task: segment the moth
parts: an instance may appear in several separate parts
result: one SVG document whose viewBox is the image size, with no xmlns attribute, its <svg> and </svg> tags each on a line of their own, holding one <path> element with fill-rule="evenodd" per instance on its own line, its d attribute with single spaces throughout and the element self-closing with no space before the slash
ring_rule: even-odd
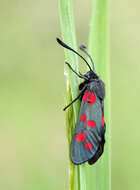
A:
<svg viewBox="0 0 140 190">
<path fill-rule="evenodd" d="M 91 67 L 84 57 L 82 56 L 76 51 L 57 38 L 57 42 L 62 46 L 70 50 L 78 55 L 87 65 L 89 69 L 89 71 L 85 74 L 77 73 L 71 66 L 68 62 L 65 62 L 72 71 L 73 72 L 79 77 L 84 80 L 79 86 L 79 95 L 69 104 L 64 108 L 64 111 L 70 106 L 77 100 L 80 99 L 81 101 L 81 105 L 77 123 L 76 124 L 74 132 L 71 143 L 71 161 L 76 165 L 83 164 L 81 163 L 87 162 L 91 165 L 95 163 L 100 157 L 104 151 L 105 137 L 106 125 L 104 119 L 104 105 L 105 89 L 105 85 L 104 83 L 99 77 L 95 71 L 95 65 L 92 58 L 91 57 L 87 51 L 85 46 L 83 45 L 80 46 L 80 49 L 88 56 L 90 60 L 93 65 L 93 70 Z"/>
</svg>

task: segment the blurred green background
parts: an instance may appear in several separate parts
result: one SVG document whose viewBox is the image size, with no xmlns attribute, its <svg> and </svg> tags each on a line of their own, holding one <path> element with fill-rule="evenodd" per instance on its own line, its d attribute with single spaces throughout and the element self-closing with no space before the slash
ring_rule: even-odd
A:
<svg viewBox="0 0 140 190">
<path fill-rule="evenodd" d="M 39 190 L 54 189 L 61 190 L 68 189 L 67 147 L 67 143 L 65 135 L 64 116 L 62 109 L 64 105 L 65 94 L 64 61 L 64 54 L 63 49 L 59 47 L 55 40 L 56 37 L 61 37 L 58 10 L 58 1 L 54 1 L 42 0 L 38 1 L 28 0 L 1 0 L 0 3 L 0 101 L 0 190 Z M 111 1 L 110 6 L 111 64 L 112 126 L 112 190 L 134 189 L 135 190 L 140 189 L 140 161 L 140 129 L 138 120 L 140 109 L 139 103 L 140 89 L 140 66 L 139 61 L 140 55 L 139 51 L 140 47 L 140 26 L 139 22 L 140 12 L 139 10 L 140 2 L 136 0 L 132 1 L 119 1 Z M 91 1 L 83 1 L 77 0 L 73 3 L 76 20 L 76 27 L 78 44 L 87 44 L 91 11 Z"/>
</svg>

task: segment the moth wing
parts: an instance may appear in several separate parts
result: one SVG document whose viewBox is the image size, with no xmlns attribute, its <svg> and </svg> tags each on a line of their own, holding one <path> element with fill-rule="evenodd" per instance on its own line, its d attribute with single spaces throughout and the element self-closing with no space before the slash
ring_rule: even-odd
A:
<svg viewBox="0 0 140 190">
<path fill-rule="evenodd" d="M 97 161 L 97 160 L 101 155 L 103 152 L 104 145 L 105 139 L 104 141 L 105 126 L 105 122 L 103 127 L 103 122 L 102 117 L 103 119 L 102 107 L 100 99 L 94 94 L 94 103 L 91 104 L 90 100 L 90 96 L 84 102 L 84 96 L 83 98 L 78 119 L 72 140 L 71 145 L 71 159 L 74 164 L 81 164 L 89 160 L 89 164 L 92 164 Z M 93 92 L 89 92 L 90 95 Z"/>
<path fill-rule="evenodd" d="M 97 161 L 104 151 L 105 135 L 104 137 L 106 127 L 105 124 L 104 124 L 102 132 L 102 139 L 98 148 L 98 149 L 95 154 L 92 158 L 88 160 L 88 163 L 91 165 L 95 163 Z"/>
</svg>

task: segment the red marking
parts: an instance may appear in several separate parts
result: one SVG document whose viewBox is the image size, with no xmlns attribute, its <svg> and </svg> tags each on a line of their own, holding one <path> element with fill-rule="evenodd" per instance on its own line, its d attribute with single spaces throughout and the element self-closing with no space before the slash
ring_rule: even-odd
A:
<svg viewBox="0 0 140 190">
<path fill-rule="evenodd" d="M 76 137 L 76 139 L 79 143 L 80 142 L 84 141 L 86 136 L 85 133 L 78 133 Z"/>
<path fill-rule="evenodd" d="M 94 128 L 96 125 L 95 121 L 88 120 L 87 123 L 88 126 L 92 128 Z"/>
<path fill-rule="evenodd" d="M 102 116 L 102 127 L 103 127 L 105 123 L 103 115 Z"/>
<path fill-rule="evenodd" d="M 80 121 L 81 119 L 84 123 L 86 120 L 86 114 L 82 114 L 80 117 Z"/>
<path fill-rule="evenodd" d="M 88 99 L 89 104 L 94 104 L 96 100 L 96 99 L 95 95 L 92 91 L 89 97 L 89 101 Z"/>
<path fill-rule="evenodd" d="M 83 97 L 83 101 L 86 102 L 88 98 L 89 94 L 89 91 L 87 89 Z"/>
<path fill-rule="evenodd" d="M 84 145 L 86 149 L 91 150 L 93 146 L 92 145 L 90 142 L 86 142 L 88 143 L 84 143 Z"/>
</svg>

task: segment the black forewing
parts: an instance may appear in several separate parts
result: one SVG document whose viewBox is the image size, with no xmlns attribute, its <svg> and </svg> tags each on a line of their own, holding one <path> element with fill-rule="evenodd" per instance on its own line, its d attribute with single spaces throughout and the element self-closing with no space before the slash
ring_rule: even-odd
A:
<svg viewBox="0 0 140 190">
<path fill-rule="evenodd" d="M 103 132 L 102 135 L 103 133 L 102 138 L 102 140 L 99 146 L 97 151 L 96 152 L 96 153 L 92 158 L 88 160 L 88 163 L 91 165 L 95 163 L 97 161 L 104 151 L 104 147 L 105 139 L 104 135 L 105 133 L 105 128 L 106 128 L 105 124 L 104 124 L 102 132 Z"/>
<path fill-rule="evenodd" d="M 85 102 L 82 101 L 79 115 L 74 134 L 72 138 L 71 147 L 71 159 L 74 164 L 80 164 L 89 160 L 92 159 L 92 160 L 90 161 L 94 163 L 99 157 L 102 154 L 103 150 L 104 142 L 103 144 L 104 136 L 104 132 L 105 132 L 102 126 L 102 107 L 100 99 L 95 94 L 96 100 L 94 104 L 93 105 L 89 104 L 88 100 Z M 77 140 L 77 135 L 83 133 L 85 134 L 85 138 L 83 141 L 79 142 Z M 88 120 L 95 121 L 96 125 L 94 128 L 88 126 L 87 123 Z M 89 143 L 89 141 L 92 145 L 92 148 L 88 149 L 85 147 L 85 143 Z M 84 122 L 80 119 L 81 115 L 82 115 L 85 114 L 86 116 L 86 121 Z M 92 91 L 89 91 L 89 95 L 91 92 Z"/>
</svg>

